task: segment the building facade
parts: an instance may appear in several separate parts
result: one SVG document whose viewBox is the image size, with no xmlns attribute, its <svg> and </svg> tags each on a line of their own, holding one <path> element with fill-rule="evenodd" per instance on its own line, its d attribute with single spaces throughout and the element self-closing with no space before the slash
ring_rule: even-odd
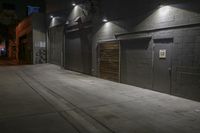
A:
<svg viewBox="0 0 200 133">
<path fill-rule="evenodd" d="M 5 41 L 6 51 L 6 56 L 13 60 L 17 59 L 16 58 L 16 51 L 17 53 L 15 38 L 15 28 L 18 23 L 30 15 L 34 12 L 40 12 L 44 13 L 45 11 L 45 1 L 43 0 L 1 0 L 0 3 L 0 36 L 2 36 Z M 35 10 L 38 9 L 37 11 Z"/>
<path fill-rule="evenodd" d="M 194 1 L 186 2 L 162 2 L 145 0 L 136 2 L 129 1 L 125 2 L 120 0 L 110 1 L 103 0 L 99 1 L 95 0 L 93 1 L 84 1 L 76 4 L 67 9 L 67 13 L 63 11 L 54 14 L 49 12 L 49 18 L 51 14 L 55 15 L 48 19 L 49 23 L 48 38 L 48 62 L 53 62 L 60 65 L 66 69 L 83 73 L 114 81 L 132 85 L 165 93 L 190 99 L 196 100 L 200 101 L 200 14 L 200 7 L 198 3 Z"/>
<path fill-rule="evenodd" d="M 16 55 L 17 63 L 20 64 L 37 64 L 46 63 L 46 37 L 45 18 L 44 20 L 45 16 L 43 13 L 39 13 L 35 14 L 32 14 L 34 15 L 28 17 L 19 23 L 16 28 Z"/>
</svg>

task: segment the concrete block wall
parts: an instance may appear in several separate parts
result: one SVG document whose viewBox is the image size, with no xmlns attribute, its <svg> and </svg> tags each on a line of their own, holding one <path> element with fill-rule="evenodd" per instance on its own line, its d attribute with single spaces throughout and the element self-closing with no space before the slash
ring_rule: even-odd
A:
<svg viewBox="0 0 200 133">
<path fill-rule="evenodd" d="M 195 24 L 200 22 L 200 17 L 199 10 L 194 10 L 199 6 L 194 3 L 191 2 L 191 3 L 167 5 L 163 6 L 158 6 L 156 10 L 153 11 L 151 15 L 147 17 L 143 20 L 135 27 L 134 26 L 133 30 L 138 31 L 153 29 L 159 29 L 169 27 L 171 27 L 183 25 Z"/>
<path fill-rule="evenodd" d="M 97 75 L 97 73 L 96 68 L 97 70 L 96 63 L 96 45 L 97 47 L 99 41 L 111 40 L 119 39 L 114 35 L 117 34 L 131 32 L 148 30 L 153 29 L 157 29 L 169 27 L 164 23 L 168 24 L 172 21 L 168 19 L 174 18 L 167 15 L 170 14 L 171 10 L 171 6 L 170 8 L 166 10 L 170 10 L 170 12 L 167 12 L 167 14 L 165 14 L 165 17 L 160 17 L 158 12 L 160 12 L 159 6 L 156 6 L 156 9 L 154 8 L 145 13 L 146 14 L 142 13 L 138 17 L 138 14 L 135 15 L 135 12 L 138 11 L 130 7 L 131 3 L 132 2 L 129 2 L 125 4 L 125 2 L 116 1 L 119 5 L 123 5 L 125 9 L 126 8 L 129 7 L 124 12 L 122 6 L 120 7 L 121 9 L 120 11 L 116 10 L 112 11 L 106 11 L 104 12 L 108 12 L 109 16 L 113 16 L 114 21 L 110 21 L 111 22 L 101 24 L 98 28 L 100 28 L 98 30 L 94 31 L 93 44 L 93 66 L 92 71 L 93 75 Z M 110 4 L 105 4 L 110 2 L 103 1 L 105 2 L 104 5 L 108 5 Z M 125 15 L 130 18 L 124 18 L 122 16 Z M 117 17 L 117 15 L 122 18 L 121 19 Z M 127 36 L 126 38 L 132 38 Z M 108 6 L 106 9 L 109 10 Z M 150 16 L 145 16 L 148 14 Z M 117 19 L 116 21 L 115 19 L 116 17 Z M 112 20 L 112 17 L 110 19 Z M 141 2 L 140 5 L 141 7 Z M 143 6 L 142 9 L 144 8 Z"/>
<path fill-rule="evenodd" d="M 199 16 L 200 18 L 199 10 L 197 11 L 191 11 L 192 8 L 196 9 L 198 5 L 195 3 L 190 2 L 192 3 L 180 4 L 175 4 L 161 7 L 159 6 L 151 11 L 151 15 L 143 19 L 139 18 L 135 18 L 135 20 L 132 19 L 126 20 L 121 19 L 120 21 L 113 21 L 100 25 L 98 30 L 96 31 L 95 32 L 93 39 L 93 71 L 94 76 L 96 74 L 95 70 L 96 68 L 95 64 L 96 64 L 95 58 L 96 54 L 95 50 L 97 45 L 99 41 L 109 40 L 116 39 L 115 34 L 129 32 L 143 31 L 144 32 L 147 30 L 162 29 L 170 27 L 172 27 L 200 23 Z M 183 29 L 179 31 L 175 31 L 177 36 L 180 36 L 187 33 L 187 29 Z M 187 39 L 187 41 L 185 40 L 187 42 L 194 39 L 193 35 L 189 35 L 191 36 L 183 39 Z M 172 37 L 172 34 L 168 34 L 164 31 L 160 33 L 165 34 L 165 38 L 166 36 L 167 35 Z M 130 26 L 130 23 L 136 24 L 135 23 L 136 20 L 138 24 Z M 182 38 L 178 37 L 176 38 L 180 39 Z M 129 25 L 129 27 L 126 26 Z"/>
<path fill-rule="evenodd" d="M 172 83 L 171 94 L 196 100 L 200 100 L 200 70 L 199 61 L 200 57 L 199 50 L 200 45 L 199 40 L 200 32 L 199 34 L 200 22 L 199 18 L 200 16 L 200 11 L 197 4 L 192 2 L 190 3 L 186 3 L 176 4 L 159 7 L 153 10 L 149 16 L 143 19 L 139 18 L 138 19 L 136 24 L 133 19 L 116 21 L 112 21 L 104 24 L 95 32 L 93 40 L 93 64 L 92 69 L 93 75 L 97 75 L 98 70 L 96 58 L 96 48 L 99 42 L 107 40 L 111 40 L 129 38 L 133 38 L 139 36 L 144 36 L 148 35 L 152 36 L 151 44 L 152 40 L 158 38 L 173 38 L 172 51 Z M 151 69 L 141 66 L 138 69 L 140 73 L 138 74 L 133 69 L 132 74 L 135 74 L 137 78 L 134 80 L 140 80 L 140 83 L 133 80 L 133 85 L 151 89 L 151 84 L 153 76 L 150 71 L 149 81 L 145 80 L 147 76 L 139 76 L 142 75 L 146 75 L 147 72 L 152 70 Z M 132 34 L 123 35 L 116 38 L 116 34 L 124 33 L 131 32 Z M 142 63 L 148 63 L 148 60 L 143 60 Z M 132 26 L 130 26 L 130 22 L 134 22 Z M 149 45 L 150 49 L 154 44 Z M 152 60 L 152 56 L 150 56 L 150 60 Z M 126 70 L 122 70 L 123 73 Z M 123 76 L 128 76 L 127 74 Z"/>
<path fill-rule="evenodd" d="M 154 44 L 153 40 L 160 38 L 173 38 L 172 47 L 172 83 L 171 94 L 196 100 L 200 100 L 200 82 L 199 71 L 200 65 L 200 56 L 199 52 L 200 48 L 200 8 L 199 4 L 192 1 L 183 3 L 173 4 L 168 4 L 164 6 L 153 3 L 146 1 L 142 3 L 141 2 L 137 3 L 136 1 L 126 3 L 119 0 L 115 1 L 108 1 L 104 0 L 106 1 L 102 1 L 103 15 L 100 17 L 94 17 L 93 24 L 93 29 L 92 36 L 90 36 L 91 46 L 92 47 L 91 72 L 92 75 L 96 76 L 98 75 L 97 52 L 97 48 L 98 44 L 105 41 L 127 39 L 149 36 L 153 37 L 152 38 L 149 43 L 148 47 L 150 55 L 151 55 Z M 151 89 L 151 85 L 153 74 L 149 74 L 151 76 L 140 76 L 143 75 L 148 75 L 152 69 L 152 62 L 153 58 L 150 56 L 148 59 L 144 58 L 140 61 L 138 69 L 142 72 L 137 75 L 136 71 L 132 71 L 137 76 L 139 80 L 147 81 L 135 85 L 146 88 Z M 82 17 L 83 22 L 92 16 L 84 16 L 82 11 L 79 11 L 79 8 L 74 8 L 68 18 L 69 20 L 73 20 L 79 16 Z M 103 17 L 104 14 L 110 22 L 105 23 L 101 22 Z M 141 64 L 149 64 L 151 67 L 147 67 Z M 112 8 L 109 3 L 115 3 Z M 117 4 L 118 8 L 115 8 Z M 134 60 L 140 60 L 139 58 Z M 145 80 L 148 78 L 150 80 Z M 84 54 L 81 56 L 85 56 Z"/>
<path fill-rule="evenodd" d="M 173 49 L 172 66 L 173 70 L 172 81 L 172 92 L 174 95 L 183 96 L 189 98 L 195 99 L 196 100 L 200 100 L 199 93 L 200 95 L 200 65 L 199 61 L 200 57 L 200 47 L 199 49 L 200 44 L 198 41 L 198 39 L 200 35 L 200 27 L 196 27 L 192 28 L 187 28 L 183 30 L 174 30 L 174 34 L 173 32 L 174 38 Z M 181 34 L 177 34 L 178 31 Z"/>
<path fill-rule="evenodd" d="M 160 38 L 171 37 L 173 38 L 172 49 L 172 79 L 171 94 L 187 98 L 196 100 L 200 100 L 200 88 L 199 90 L 200 84 L 200 63 L 199 58 L 200 60 L 199 47 L 200 45 L 198 41 L 199 35 L 200 27 L 195 27 L 191 28 L 185 28 L 166 30 L 157 32 L 153 32 L 151 33 L 152 37 L 152 39 Z"/>
</svg>

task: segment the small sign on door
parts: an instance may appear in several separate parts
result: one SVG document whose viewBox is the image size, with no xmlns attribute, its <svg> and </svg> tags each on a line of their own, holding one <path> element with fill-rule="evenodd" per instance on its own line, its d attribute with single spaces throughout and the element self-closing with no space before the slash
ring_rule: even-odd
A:
<svg viewBox="0 0 200 133">
<path fill-rule="evenodd" d="M 167 50 L 166 52 L 166 49 L 163 49 L 159 50 L 159 58 L 161 59 L 165 59 L 167 55 L 166 54 Z"/>
</svg>

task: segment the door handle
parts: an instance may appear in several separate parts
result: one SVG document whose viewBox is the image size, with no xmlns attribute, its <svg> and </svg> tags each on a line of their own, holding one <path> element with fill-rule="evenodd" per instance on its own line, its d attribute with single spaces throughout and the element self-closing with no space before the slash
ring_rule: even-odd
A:
<svg viewBox="0 0 200 133">
<path fill-rule="evenodd" d="M 170 67 L 169 66 L 168 70 L 171 76 L 172 70 L 172 68 Z"/>
</svg>

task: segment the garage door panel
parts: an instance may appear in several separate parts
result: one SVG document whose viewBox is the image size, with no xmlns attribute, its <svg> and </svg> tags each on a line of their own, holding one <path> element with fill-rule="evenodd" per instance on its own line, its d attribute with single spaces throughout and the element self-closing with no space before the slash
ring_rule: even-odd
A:
<svg viewBox="0 0 200 133">
<path fill-rule="evenodd" d="M 122 41 L 121 44 L 121 82 L 127 84 L 150 89 L 152 88 L 152 46 L 149 41 L 150 40 L 144 39 L 146 40 L 142 40 L 138 39 L 140 40 L 124 41 Z"/>
</svg>

